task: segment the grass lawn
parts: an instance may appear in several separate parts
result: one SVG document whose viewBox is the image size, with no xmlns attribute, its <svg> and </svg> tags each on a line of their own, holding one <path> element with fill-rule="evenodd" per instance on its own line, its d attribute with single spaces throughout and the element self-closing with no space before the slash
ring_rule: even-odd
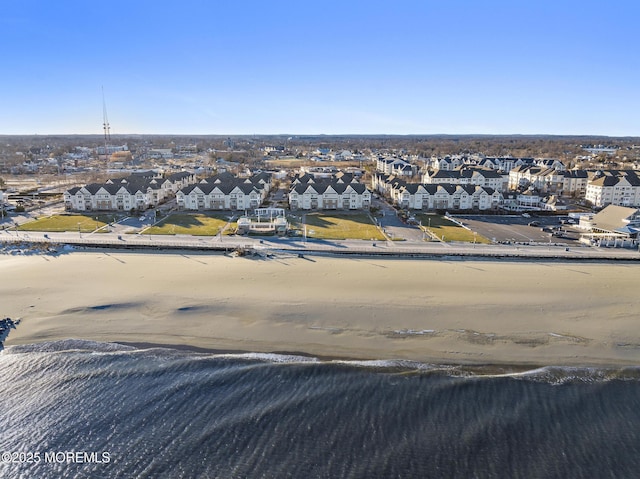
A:
<svg viewBox="0 0 640 479">
<path fill-rule="evenodd" d="M 87 233 L 95 231 L 97 228 L 101 228 L 109 222 L 113 220 L 112 216 L 100 215 L 93 216 L 85 215 L 52 215 L 54 216 L 40 218 L 26 223 L 15 228 L 20 231 L 32 231 L 55 232 L 76 231 L 80 230 L 80 232 Z M 99 231 L 106 232 L 106 229 Z"/>
<path fill-rule="evenodd" d="M 439 238 L 444 237 L 444 242 L 474 242 L 478 243 L 491 244 L 490 240 L 478 234 L 474 235 L 474 232 L 462 227 L 439 215 L 415 214 L 416 219 L 422 223 L 423 227 L 429 230 Z"/>
<path fill-rule="evenodd" d="M 172 214 L 162 220 L 156 225 L 145 230 L 143 234 L 158 235 L 169 235 L 184 234 L 198 236 L 216 236 L 226 224 L 228 220 L 222 216 L 218 216 L 205 214 Z M 230 227 L 229 230 L 235 231 L 235 228 Z M 229 231 L 225 234 L 228 234 L 232 231 Z"/>
<path fill-rule="evenodd" d="M 385 240 L 384 236 L 372 222 L 368 214 L 363 213 L 343 214 L 310 213 L 306 215 L 306 230 L 308 238 L 327 239 L 344 239 Z"/>
</svg>

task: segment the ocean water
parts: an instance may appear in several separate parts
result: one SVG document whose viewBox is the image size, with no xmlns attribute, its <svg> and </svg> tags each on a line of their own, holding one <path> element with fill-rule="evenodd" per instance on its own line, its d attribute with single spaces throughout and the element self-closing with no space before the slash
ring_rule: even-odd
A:
<svg viewBox="0 0 640 479">
<path fill-rule="evenodd" d="M 292 356 L 249 354 L 226 355 L 204 354 L 166 349 L 137 349 L 111 344 L 72 340 L 8 348 L 0 354 L 0 478 L 507 478 L 628 478 L 640 476 L 640 368 L 609 369 L 545 368 L 529 371 L 438 366 L 408 362 L 370 361 L 328 361 Z"/>
</svg>

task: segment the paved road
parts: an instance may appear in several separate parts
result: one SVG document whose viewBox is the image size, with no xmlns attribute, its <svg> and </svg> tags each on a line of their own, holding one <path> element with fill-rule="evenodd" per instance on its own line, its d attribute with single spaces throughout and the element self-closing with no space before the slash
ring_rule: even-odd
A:
<svg viewBox="0 0 640 479">
<path fill-rule="evenodd" d="M 286 251 L 294 253 L 347 253 L 370 254 L 411 255 L 436 255 L 450 257 L 463 256 L 516 257 L 582 259 L 600 259 L 604 260 L 623 259 L 640 261 L 640 252 L 633 250 L 582 246 L 574 247 L 553 244 L 535 245 L 482 245 L 413 241 L 389 241 L 384 243 L 359 240 L 330 241 L 324 240 L 310 240 L 272 237 L 266 238 L 226 236 L 204 237 L 195 237 L 187 235 L 159 236 L 134 234 L 118 235 L 114 233 L 93 234 L 65 233 L 51 233 L 0 231 L 0 243 L 16 244 L 29 242 L 49 244 L 53 246 L 68 245 L 97 247 L 141 248 L 164 249 L 231 250 L 239 248 L 249 248 L 266 254 Z"/>
<path fill-rule="evenodd" d="M 379 208 L 379 212 L 375 216 L 375 218 L 385 234 L 390 239 L 399 239 L 409 241 L 413 241 L 422 242 L 424 234 L 418 227 L 409 225 L 401 221 L 397 214 L 397 211 L 385 202 L 375 198 L 372 203 L 373 206 Z"/>
<path fill-rule="evenodd" d="M 127 218 L 111 228 L 110 233 L 81 233 L 75 232 L 49 233 L 0 230 L 0 243 L 34 242 L 49 243 L 55 246 L 65 244 L 93 246 L 212 249 L 232 250 L 241 247 L 267 251 L 309 251 L 333 253 L 440 255 L 453 255 L 585 258 L 598 259 L 640 259 L 640 254 L 637 250 L 613 249 L 584 246 L 578 243 L 566 244 L 566 239 L 552 237 L 547 233 L 542 234 L 539 228 L 526 225 L 533 220 L 520 217 L 457 217 L 470 226 L 480 234 L 492 238 L 491 234 L 482 233 L 482 228 L 498 228 L 502 236 L 497 240 L 510 239 L 512 244 L 475 245 L 463 243 L 424 242 L 422 231 L 416 226 L 407 225 L 399 219 L 394 209 L 380 200 L 374 200 L 374 205 L 380 209 L 376 218 L 389 238 L 400 238 L 405 241 L 376 242 L 359 240 L 337 241 L 271 237 L 262 238 L 229 236 L 197 237 L 186 235 L 169 236 L 165 235 L 125 234 L 133 229 L 140 230 L 152 222 L 153 218 L 147 211 L 145 221 L 135 217 Z M 21 224 L 43 214 L 33 213 L 5 218 L 4 225 L 11 227 L 15 222 Z M 558 223 L 557 218 L 536 218 L 542 225 L 551 222 Z M 527 243 L 535 241 L 536 245 L 522 244 L 518 245 L 514 242 Z"/>
</svg>

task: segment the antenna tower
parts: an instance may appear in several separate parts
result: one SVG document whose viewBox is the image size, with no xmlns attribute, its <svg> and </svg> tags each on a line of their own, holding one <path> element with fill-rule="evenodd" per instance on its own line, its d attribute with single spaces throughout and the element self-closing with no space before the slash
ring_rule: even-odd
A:
<svg viewBox="0 0 640 479">
<path fill-rule="evenodd" d="M 108 159 L 109 154 L 108 151 L 108 146 L 110 142 L 110 126 L 108 120 L 104 91 L 104 87 L 102 87 L 103 105 L 103 127 L 104 131 L 105 151 L 105 159 Z"/>
</svg>

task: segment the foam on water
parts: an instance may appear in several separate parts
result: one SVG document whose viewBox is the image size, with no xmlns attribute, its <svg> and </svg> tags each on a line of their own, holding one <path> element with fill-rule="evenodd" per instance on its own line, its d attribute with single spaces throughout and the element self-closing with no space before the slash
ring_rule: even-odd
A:
<svg viewBox="0 0 640 479">
<path fill-rule="evenodd" d="M 64 340 L 53 341 L 31 344 L 27 344 L 10 346 L 5 348 L 4 354 L 46 353 L 75 351 L 96 352 L 134 351 L 136 348 L 115 343 L 75 339 L 68 339 Z"/>
<path fill-rule="evenodd" d="M 6 355 L 36 353 L 40 354 L 63 353 L 126 353 L 136 355 L 166 357 L 181 357 L 193 359 L 218 359 L 254 361 L 276 364 L 330 364 L 375 370 L 383 372 L 396 372 L 400 371 L 443 375 L 452 377 L 479 378 L 507 378 L 546 382 L 552 384 L 562 384 L 573 381 L 590 382 L 617 380 L 640 380 L 640 366 L 606 367 L 546 366 L 528 369 L 523 366 L 434 364 L 408 360 L 381 359 L 363 360 L 331 359 L 323 360 L 317 357 L 288 354 L 248 352 L 244 353 L 217 353 L 195 352 L 167 347 L 138 348 L 131 346 L 115 343 L 73 339 L 6 347 L 0 354 Z"/>
<path fill-rule="evenodd" d="M 355 478 L 422 477 L 632 477 L 640 467 L 640 385 L 638 368 L 521 368 L 442 365 L 396 360 L 362 361 L 328 360 L 288 354 L 218 354 L 159 348 L 138 349 L 110 343 L 70 340 L 12 347 L 0 354 L 0 445 L 7 451 L 67 451 L 110 452 L 111 463 L 0 464 L 0 477 L 143 477 L 148 478 L 233 477 L 351 477 Z"/>
</svg>

